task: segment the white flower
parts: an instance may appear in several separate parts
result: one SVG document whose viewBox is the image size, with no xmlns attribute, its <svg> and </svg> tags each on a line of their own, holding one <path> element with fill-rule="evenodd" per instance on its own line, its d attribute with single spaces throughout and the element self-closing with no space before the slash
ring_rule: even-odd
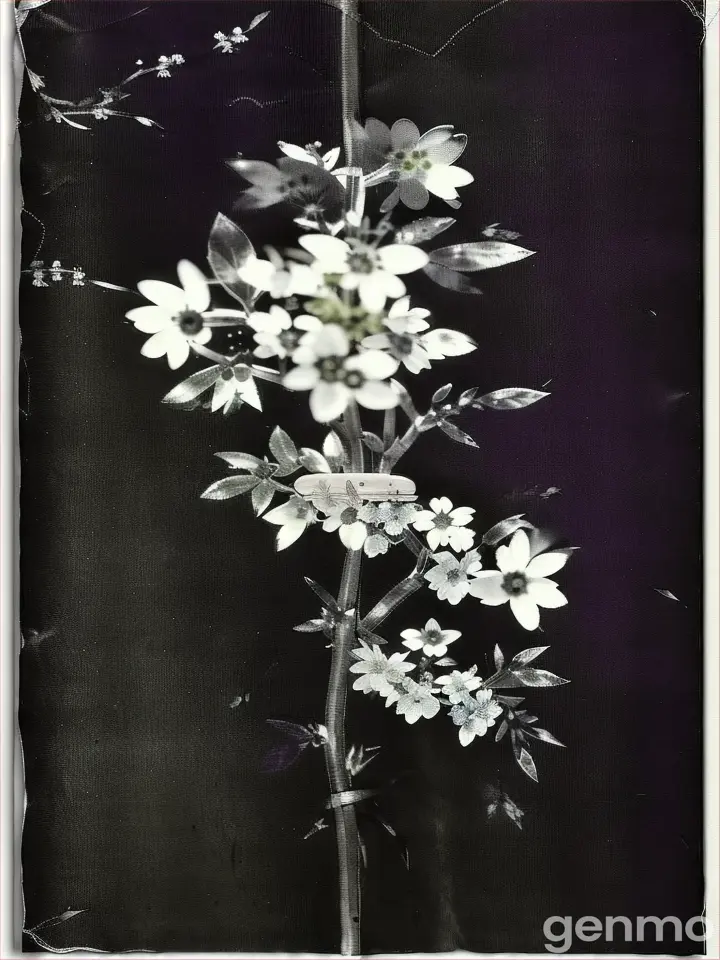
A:
<svg viewBox="0 0 720 960">
<path fill-rule="evenodd" d="M 225 413 L 229 412 L 231 406 L 236 397 L 258 410 L 262 410 L 262 403 L 250 367 L 243 363 L 239 363 L 232 367 L 228 367 L 221 372 L 215 382 L 211 403 L 211 411 L 215 412 L 222 407 Z"/>
<path fill-rule="evenodd" d="M 450 715 L 454 723 L 460 727 L 459 738 L 461 745 L 466 746 L 470 744 L 476 736 L 484 736 L 487 732 L 488 728 L 494 725 L 497 718 L 503 712 L 502 707 L 493 697 L 492 691 L 487 689 L 479 689 L 475 695 L 475 699 L 469 697 L 462 703 L 453 708 Z"/>
<path fill-rule="evenodd" d="M 399 201 L 414 210 L 422 209 L 427 205 L 430 193 L 447 201 L 453 206 L 457 206 L 457 187 L 464 186 L 472 182 L 474 178 L 468 171 L 451 165 L 462 155 L 467 143 L 467 137 L 463 134 L 456 134 L 453 127 L 449 125 L 438 126 L 421 135 L 416 125 L 407 119 L 397 120 L 389 131 L 384 124 L 375 121 L 371 131 L 375 145 L 385 153 L 386 164 L 368 178 L 368 185 L 390 179 L 397 181 L 397 187 L 383 203 L 381 210 L 391 210 Z"/>
<path fill-rule="evenodd" d="M 285 309 L 273 304 L 268 312 L 252 312 L 248 318 L 248 325 L 255 331 L 254 340 L 258 345 L 253 352 L 257 357 L 265 359 L 275 356 L 285 358 L 291 355 L 298 346 L 303 333 L 320 329 L 322 325 L 318 318 L 308 315 L 299 315 L 293 319 Z"/>
<path fill-rule="evenodd" d="M 363 545 L 364 553 L 370 558 L 387 553 L 390 545 L 389 541 L 385 535 L 376 529 L 369 528 Z"/>
<path fill-rule="evenodd" d="M 457 704 L 465 701 L 471 692 L 479 687 L 481 683 L 480 678 L 476 677 L 477 666 L 473 666 L 468 670 L 463 672 L 455 670 L 450 674 L 438 677 L 435 682 L 441 689 L 442 694 L 447 697 L 451 704 Z"/>
<path fill-rule="evenodd" d="M 391 536 L 401 536 L 417 515 L 418 509 L 414 503 L 408 503 L 400 501 L 388 501 L 377 504 L 375 522 L 383 527 L 385 533 Z"/>
<path fill-rule="evenodd" d="M 280 526 L 276 541 L 278 551 L 286 548 L 296 541 L 316 518 L 316 511 L 312 504 L 298 496 L 292 496 L 286 503 L 278 507 L 274 508 L 264 515 L 263 519 L 272 524 Z"/>
<path fill-rule="evenodd" d="M 468 336 L 457 331 L 443 328 L 438 328 L 423 334 L 419 339 L 421 345 L 431 360 L 435 360 L 464 355 L 476 349 L 476 343 Z"/>
<path fill-rule="evenodd" d="M 155 68 L 157 71 L 157 76 L 160 78 L 169 78 L 171 75 L 169 68 L 173 65 L 180 65 L 184 63 L 184 57 L 178 54 L 174 54 L 169 57 L 163 55 L 159 57 Z"/>
<path fill-rule="evenodd" d="M 527 630 L 535 630 L 539 624 L 539 607 L 556 608 L 566 604 L 567 600 L 554 581 L 546 578 L 563 568 L 568 558 L 564 552 L 550 552 L 541 554 L 531 559 L 529 540 L 524 530 L 517 530 L 508 546 L 500 546 L 496 552 L 497 571 L 482 571 L 470 587 L 471 594 L 479 598 L 486 605 L 500 605 L 509 601 L 512 611 L 519 623 Z"/>
<path fill-rule="evenodd" d="M 456 605 L 466 596 L 470 589 L 469 576 L 476 576 L 481 569 L 482 565 L 476 550 L 472 550 L 459 559 L 447 550 L 431 556 L 437 565 L 424 574 L 431 590 L 436 591 L 439 599 L 447 599 L 451 605 Z"/>
<path fill-rule="evenodd" d="M 398 361 L 403 363 L 410 372 L 417 374 L 423 369 L 430 369 L 430 357 L 422 342 L 422 338 L 418 336 L 419 332 L 427 329 L 429 325 L 424 318 L 429 315 L 429 311 L 419 308 L 410 309 L 408 296 L 396 301 L 390 309 L 386 318 L 383 322 L 388 329 L 387 333 L 374 334 L 367 337 L 362 341 L 364 347 L 385 350 Z"/>
<path fill-rule="evenodd" d="M 322 155 L 319 152 L 322 146 L 320 142 L 309 144 L 304 148 L 300 146 L 282 141 L 278 141 L 278 145 L 282 152 L 293 159 L 323 167 L 326 170 L 332 170 L 337 163 L 340 153 L 340 147 L 334 148 Z"/>
<path fill-rule="evenodd" d="M 407 678 L 403 683 L 404 692 L 398 697 L 397 690 L 394 697 L 390 697 L 388 704 L 397 698 L 396 714 L 404 716 L 408 724 L 414 724 L 422 717 L 429 719 L 435 716 L 440 711 L 440 703 L 433 695 L 430 687 Z"/>
<path fill-rule="evenodd" d="M 321 286 L 322 278 L 306 264 L 292 263 L 284 263 L 281 258 L 276 256 L 271 260 L 264 260 L 251 256 L 237 271 L 239 277 L 243 282 L 269 293 L 273 299 L 284 299 L 295 295 L 306 296 L 313 296 Z"/>
<path fill-rule="evenodd" d="M 138 285 L 139 292 L 155 305 L 132 308 L 126 315 L 141 332 L 154 334 L 143 345 L 141 352 L 145 357 L 155 358 L 167 355 L 168 363 L 171 369 L 177 369 L 188 359 L 191 343 L 206 344 L 211 338 L 211 330 L 203 325 L 204 315 L 210 304 L 210 292 L 206 278 L 198 268 L 188 260 L 178 262 L 177 271 L 181 287 L 162 281 L 152 280 L 141 281 Z"/>
<path fill-rule="evenodd" d="M 425 656 L 432 657 L 444 657 L 447 653 L 448 645 L 461 637 L 461 631 L 441 629 L 438 622 L 430 618 L 423 629 L 406 629 L 401 634 L 403 645 L 413 651 L 422 649 Z"/>
<path fill-rule="evenodd" d="M 385 698 L 395 693 L 395 685 L 401 684 L 404 679 L 404 675 L 414 669 L 415 664 L 404 662 L 409 653 L 393 653 L 388 659 L 382 652 L 377 644 L 373 644 L 372 648 L 364 643 L 360 648 L 354 649 L 353 654 L 360 659 L 348 668 L 351 673 L 362 674 L 353 682 L 353 689 L 368 693 L 375 691 Z"/>
<path fill-rule="evenodd" d="M 456 551 L 467 550 L 472 547 L 475 535 L 473 531 L 466 529 L 466 525 L 473 520 L 474 509 L 466 507 L 453 508 L 452 502 L 446 497 L 434 498 L 430 501 L 430 510 L 420 511 L 413 522 L 414 528 L 418 531 L 427 533 L 427 542 L 432 550 L 449 545 Z"/>
<path fill-rule="evenodd" d="M 342 289 L 358 291 L 359 298 L 366 310 L 376 312 L 382 310 L 388 297 L 395 299 L 404 295 L 405 287 L 398 275 L 416 271 L 426 265 L 429 255 L 413 245 L 391 244 L 381 247 L 376 247 L 355 239 L 344 240 L 326 235 L 304 235 L 298 242 L 316 258 L 315 269 L 324 275 L 340 275 L 339 284 Z"/>
<path fill-rule="evenodd" d="M 327 517 L 323 522 L 323 530 L 327 532 L 339 531 L 340 540 L 347 549 L 357 550 L 362 548 L 368 534 L 368 527 L 358 516 L 360 508 L 352 505 L 341 504 L 330 509 Z"/>
<path fill-rule="evenodd" d="M 387 409 L 397 405 L 398 396 L 386 380 L 397 370 L 397 362 L 381 351 L 366 351 L 349 357 L 350 342 L 344 330 L 338 324 L 325 324 L 318 331 L 305 334 L 292 358 L 298 365 L 284 377 L 283 384 L 290 390 L 311 390 L 310 407 L 313 417 L 320 422 L 328 422 L 341 416 L 352 398 L 368 409 Z"/>
</svg>

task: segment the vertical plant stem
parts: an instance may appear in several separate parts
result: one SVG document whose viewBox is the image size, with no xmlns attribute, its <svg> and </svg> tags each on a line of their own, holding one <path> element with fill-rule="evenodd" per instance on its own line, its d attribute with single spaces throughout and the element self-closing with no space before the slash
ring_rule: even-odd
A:
<svg viewBox="0 0 720 960">
<path fill-rule="evenodd" d="M 351 781 L 345 765 L 347 750 L 345 732 L 345 719 L 348 677 L 352 648 L 356 638 L 357 605 L 359 597 L 362 550 L 347 550 L 338 596 L 338 605 L 343 612 L 355 608 L 354 616 L 343 616 L 335 627 L 325 717 L 328 739 L 325 750 L 326 763 L 331 796 L 351 789 Z M 360 951 L 360 870 L 359 839 L 355 806 L 349 804 L 333 808 L 336 834 L 339 888 L 339 908 L 341 928 L 341 956 L 357 956 Z M 350 467 L 353 472 L 363 472 L 364 463 L 359 412 L 355 403 L 351 401 L 345 413 L 344 420 L 350 452 Z"/>
</svg>

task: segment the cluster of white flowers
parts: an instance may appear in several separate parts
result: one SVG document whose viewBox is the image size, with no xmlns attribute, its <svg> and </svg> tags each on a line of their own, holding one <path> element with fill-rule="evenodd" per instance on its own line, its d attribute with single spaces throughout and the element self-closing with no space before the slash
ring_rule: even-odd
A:
<svg viewBox="0 0 720 960">
<path fill-rule="evenodd" d="M 31 263 L 29 268 L 33 276 L 32 285 L 38 287 L 48 287 L 49 285 L 44 278 L 48 277 L 52 281 L 56 283 L 60 282 L 66 278 L 71 278 L 73 286 L 84 286 L 86 274 L 80 267 L 76 266 L 69 268 L 62 267 L 60 260 L 54 260 L 50 266 L 46 268 L 43 261 L 35 260 Z"/>
<path fill-rule="evenodd" d="M 160 78 L 169 78 L 171 75 L 170 68 L 173 66 L 177 66 L 182 65 L 185 61 L 183 56 L 179 54 L 173 54 L 168 57 L 164 55 L 160 56 L 156 65 L 157 77 Z"/>
<path fill-rule="evenodd" d="M 240 27 L 235 26 L 229 35 L 219 31 L 214 34 L 214 38 L 218 41 L 215 45 L 214 49 L 219 49 L 223 53 L 233 53 L 236 46 L 249 40 L 247 35 Z"/>
</svg>

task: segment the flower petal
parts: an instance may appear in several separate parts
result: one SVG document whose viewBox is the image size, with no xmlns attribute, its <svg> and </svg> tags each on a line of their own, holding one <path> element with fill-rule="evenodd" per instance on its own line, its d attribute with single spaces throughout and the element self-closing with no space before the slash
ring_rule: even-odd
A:
<svg viewBox="0 0 720 960">
<path fill-rule="evenodd" d="M 541 578 L 551 576 L 564 567 L 568 559 L 568 555 L 557 552 L 549 552 L 537 556 L 531 559 L 527 567 L 526 573 L 531 578 Z"/>
<path fill-rule="evenodd" d="M 151 334 L 159 332 L 173 323 L 172 316 L 165 310 L 156 306 L 143 306 L 128 310 L 125 316 L 134 323 L 136 329 L 142 332 Z"/>
<path fill-rule="evenodd" d="M 403 118 L 395 122 L 390 130 L 391 146 L 394 151 L 406 150 L 413 147 L 418 143 L 420 136 L 419 129 L 412 121 Z"/>
<path fill-rule="evenodd" d="M 512 571 L 524 571 L 529 563 L 530 555 L 530 547 L 528 537 L 524 530 L 520 529 L 514 534 L 508 546 L 514 566 Z"/>
<path fill-rule="evenodd" d="M 398 399 L 397 395 L 390 385 L 386 383 L 378 381 L 370 381 L 365 383 L 362 387 L 354 391 L 355 398 L 360 405 L 368 409 L 379 410 L 391 409 L 397 405 Z"/>
<path fill-rule="evenodd" d="M 355 275 L 349 275 L 357 284 L 358 293 L 363 306 L 369 313 L 378 313 L 383 309 L 386 299 L 386 293 L 382 282 L 378 282 L 378 274 L 375 273 L 361 276 Z"/>
<path fill-rule="evenodd" d="M 314 419 L 320 422 L 328 422 L 338 418 L 345 411 L 352 392 L 342 383 L 329 383 L 321 380 L 314 388 L 310 397 L 310 408 Z"/>
<path fill-rule="evenodd" d="M 510 597 L 510 606 L 513 613 L 518 621 L 526 630 L 533 631 L 539 626 L 539 610 L 535 601 L 528 594 Z"/>
<path fill-rule="evenodd" d="M 149 300 L 168 311 L 173 316 L 183 311 L 187 307 L 186 293 L 176 286 L 163 281 L 151 280 L 138 282 L 138 291 Z"/>
<path fill-rule="evenodd" d="M 367 350 L 348 359 L 345 365 L 347 370 L 356 370 L 363 374 L 366 378 L 374 380 L 383 380 L 391 376 L 397 371 L 398 363 L 394 358 L 379 350 Z"/>
<path fill-rule="evenodd" d="M 383 269 L 393 274 L 402 274 L 419 270 L 427 264 L 429 259 L 427 253 L 415 246 L 407 244 L 391 244 L 378 249 L 378 257 Z"/>
<path fill-rule="evenodd" d="M 215 412 L 222 407 L 235 395 L 234 379 L 225 380 L 220 376 L 215 382 L 211 404 L 211 411 Z"/>
<path fill-rule="evenodd" d="M 187 361 L 190 353 L 190 347 L 187 339 L 181 336 L 176 336 L 168 342 L 167 352 L 168 366 L 173 370 L 177 369 Z"/>
<path fill-rule="evenodd" d="M 178 277 L 185 292 L 187 306 L 194 311 L 202 312 L 208 309 L 211 301 L 210 290 L 206 278 L 200 269 L 189 260 L 183 259 L 178 263 L 177 268 Z"/>
<path fill-rule="evenodd" d="M 307 365 L 302 365 L 295 368 L 287 373 L 283 379 L 283 384 L 287 389 L 294 390 L 306 390 L 314 388 L 319 380 L 319 373 L 316 367 Z"/>
<path fill-rule="evenodd" d="M 347 260 L 350 249 L 347 243 L 339 238 L 323 234 L 309 234 L 299 238 L 299 244 L 317 259 L 326 262 L 338 263 L 342 270 L 346 269 Z"/>
<path fill-rule="evenodd" d="M 545 608 L 556 608 L 564 606 L 568 603 L 567 599 L 554 582 L 543 578 L 531 580 L 528 584 L 527 588 L 528 594 L 533 600 L 538 605 Z"/>
<path fill-rule="evenodd" d="M 495 571 L 480 571 L 473 580 L 469 583 L 469 593 L 473 596 L 479 598 L 484 604 L 494 606 L 500 605 L 508 601 L 510 598 L 509 594 L 502 588 L 503 579 L 503 575 Z"/>
<path fill-rule="evenodd" d="M 410 178 L 401 180 L 398 185 L 397 189 L 400 201 L 411 210 L 420 210 L 427 206 L 429 199 L 429 195 L 428 191 L 422 183 L 418 180 Z"/>
<path fill-rule="evenodd" d="M 427 151 L 428 159 L 434 164 L 449 165 L 455 162 L 463 153 L 467 145 L 467 135 L 463 134 L 456 134 L 426 145 L 424 141 L 427 135 L 423 135 L 420 146 Z"/>
<path fill-rule="evenodd" d="M 143 345 L 141 349 L 141 354 L 146 357 L 151 358 L 158 358 L 163 356 L 167 353 L 169 346 L 177 336 L 177 332 L 174 326 L 161 331 L 150 337 Z"/>
<path fill-rule="evenodd" d="M 340 529 L 339 535 L 342 542 L 348 549 L 357 550 L 362 547 L 367 535 L 367 528 L 365 524 L 359 521 L 349 524 L 344 524 Z"/>
</svg>

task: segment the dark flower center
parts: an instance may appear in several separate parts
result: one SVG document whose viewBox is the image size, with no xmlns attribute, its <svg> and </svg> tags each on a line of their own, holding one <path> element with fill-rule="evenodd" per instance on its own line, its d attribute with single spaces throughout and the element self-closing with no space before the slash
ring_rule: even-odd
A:
<svg viewBox="0 0 720 960">
<path fill-rule="evenodd" d="M 343 366 L 343 360 L 341 357 L 331 356 L 322 359 L 318 366 L 321 378 L 327 382 L 336 382 L 345 378 L 345 372 Z"/>
<path fill-rule="evenodd" d="M 180 329 L 184 334 L 189 336 L 196 335 L 203 327 L 203 320 L 202 316 L 199 312 L 190 310 L 185 310 L 175 317 Z"/>
<path fill-rule="evenodd" d="M 354 273 L 369 274 L 373 272 L 375 267 L 375 259 L 368 252 L 353 252 L 348 258 L 348 264 L 350 271 Z"/>
<path fill-rule="evenodd" d="M 504 575 L 502 586 L 505 591 L 512 596 L 518 596 L 527 592 L 527 577 L 522 573 L 517 572 Z"/>
<path fill-rule="evenodd" d="M 441 643 L 441 639 L 440 632 L 436 630 L 425 631 L 424 644 L 438 645 Z"/>
<path fill-rule="evenodd" d="M 299 334 L 293 330 L 286 330 L 281 333 L 278 338 L 280 344 L 282 348 L 289 352 L 295 349 L 299 340 Z"/>
<path fill-rule="evenodd" d="M 246 381 L 251 378 L 251 373 L 250 369 L 246 366 L 239 365 L 234 368 L 234 375 L 236 380 L 241 383 Z"/>
<path fill-rule="evenodd" d="M 452 520 L 449 514 L 443 513 L 436 514 L 433 522 L 436 529 L 441 530 L 445 530 L 452 526 Z"/>
<path fill-rule="evenodd" d="M 392 352 L 395 357 L 400 357 L 407 356 L 413 351 L 413 341 L 412 337 L 408 335 L 391 333 L 388 338 L 390 343 Z"/>
<path fill-rule="evenodd" d="M 345 382 L 347 386 L 353 389 L 358 389 L 364 384 L 365 380 L 364 376 L 359 371 L 350 371 L 345 374 Z"/>
<path fill-rule="evenodd" d="M 446 576 L 448 583 L 454 584 L 460 582 L 462 577 L 462 572 L 458 569 L 452 569 L 447 572 Z"/>
</svg>

